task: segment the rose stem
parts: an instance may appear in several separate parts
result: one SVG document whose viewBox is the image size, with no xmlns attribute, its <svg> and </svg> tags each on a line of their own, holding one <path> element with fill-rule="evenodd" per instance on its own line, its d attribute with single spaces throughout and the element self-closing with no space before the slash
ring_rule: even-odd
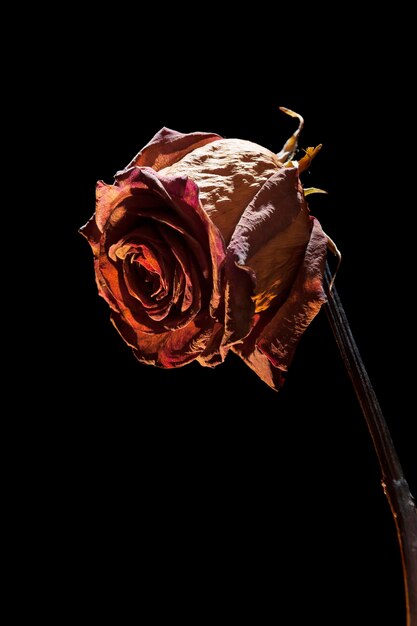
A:
<svg viewBox="0 0 417 626">
<path fill-rule="evenodd" d="M 335 288 L 329 291 L 332 276 L 328 265 L 326 263 L 325 278 L 328 300 L 325 307 L 329 322 L 359 402 L 369 430 L 378 459 L 382 475 L 382 485 L 395 521 L 402 560 L 405 591 L 407 626 L 417 626 L 417 512 L 386 422 L 353 336 L 342 304 Z"/>
</svg>

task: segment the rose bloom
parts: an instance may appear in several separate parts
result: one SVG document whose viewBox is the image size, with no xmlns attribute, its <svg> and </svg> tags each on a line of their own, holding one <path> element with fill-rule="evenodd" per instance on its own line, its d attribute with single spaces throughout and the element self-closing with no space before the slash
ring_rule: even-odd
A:
<svg viewBox="0 0 417 626">
<path fill-rule="evenodd" d="M 328 239 L 317 220 L 310 215 L 299 176 L 299 163 L 290 160 L 295 144 L 296 132 L 279 155 L 249 141 L 223 138 L 209 133 L 184 134 L 164 128 L 139 152 L 126 168 L 116 173 L 114 185 L 98 182 L 95 214 L 81 230 L 91 245 L 94 255 L 96 280 L 99 292 L 109 305 L 113 324 L 140 362 L 167 368 L 182 366 L 194 360 L 206 366 L 214 366 L 222 362 L 230 349 L 236 353 L 272 388 L 279 390 L 299 339 L 326 299 L 323 287 L 323 274 Z"/>
</svg>

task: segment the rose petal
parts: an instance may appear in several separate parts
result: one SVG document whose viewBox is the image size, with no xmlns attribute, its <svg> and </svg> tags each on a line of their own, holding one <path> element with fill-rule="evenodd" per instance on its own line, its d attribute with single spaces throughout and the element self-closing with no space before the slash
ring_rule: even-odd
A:
<svg viewBox="0 0 417 626">
<path fill-rule="evenodd" d="M 117 204 L 119 204 L 123 199 L 129 195 L 129 190 L 112 185 L 107 185 L 102 181 L 98 181 L 96 187 L 96 208 L 95 217 L 98 229 L 103 232 L 109 219 Z"/>
<path fill-rule="evenodd" d="M 284 382 L 284 375 L 281 370 L 273 366 L 267 356 L 255 348 L 254 343 L 255 340 L 250 334 L 242 344 L 236 344 L 231 347 L 232 351 L 241 357 L 244 361 L 259 377 L 263 381 L 275 390 L 278 391 Z"/>
<path fill-rule="evenodd" d="M 296 277 L 299 267 L 302 262 L 307 244 L 310 238 L 311 226 L 310 218 L 307 207 L 303 206 L 294 221 L 284 230 L 274 237 L 250 259 L 249 264 L 256 275 L 256 286 L 254 299 L 256 312 L 281 304 L 285 299 Z"/>
<path fill-rule="evenodd" d="M 131 296 L 139 300 L 148 312 L 152 311 L 153 315 L 152 318 L 155 319 L 154 314 L 161 311 L 166 316 L 169 311 L 165 301 L 168 294 L 166 271 L 163 255 L 144 244 L 130 248 L 134 251 L 123 259 L 123 270 L 126 286 Z M 143 283 L 146 279 L 152 283 L 151 289 L 145 287 Z M 168 276 L 172 278 L 172 271 L 168 269 L 169 273 Z M 138 276 L 140 271 L 142 275 L 142 279 Z M 160 293 L 160 297 L 155 296 Z"/>
<path fill-rule="evenodd" d="M 233 254 L 236 261 L 240 264 L 249 264 L 250 260 L 272 239 L 279 233 L 285 230 L 295 219 L 304 203 L 302 191 L 299 189 L 298 172 L 296 168 L 282 168 L 270 177 L 264 184 L 243 213 L 237 225 L 227 250 Z"/>
<path fill-rule="evenodd" d="M 117 263 L 111 261 L 101 245 L 101 251 L 98 263 L 98 270 L 99 274 L 102 278 L 106 288 L 111 294 L 118 310 L 132 327 L 139 331 L 146 332 L 158 332 L 160 329 L 159 324 L 150 319 L 146 311 L 138 300 L 129 293 L 123 274 L 123 262 Z"/>
<path fill-rule="evenodd" d="M 282 168 L 270 177 L 264 184 L 243 213 L 235 230 L 227 250 L 227 258 L 225 266 L 225 300 L 226 304 L 224 345 L 231 345 L 247 336 L 252 327 L 255 308 L 254 301 L 259 293 L 263 293 L 265 286 L 272 287 L 273 297 L 277 294 L 275 287 L 278 277 L 282 277 L 282 269 L 278 251 L 280 245 L 289 246 L 293 244 L 293 238 L 285 239 L 285 234 L 304 207 L 304 200 L 302 192 L 299 188 L 298 174 L 296 168 Z M 307 226 L 304 236 L 295 238 L 298 246 L 297 253 L 302 253 L 309 236 L 310 228 L 306 211 Z M 293 256 L 285 249 L 284 261 Z M 281 233 L 284 233 L 284 242 L 282 242 Z"/>
<path fill-rule="evenodd" d="M 203 277 L 197 273 L 198 266 L 194 258 L 190 257 L 189 252 L 173 229 L 166 228 L 161 225 L 160 230 L 162 240 L 165 240 L 172 252 L 175 256 L 181 268 L 185 280 L 183 290 L 183 301 L 181 307 L 181 313 L 183 313 L 191 308 L 196 312 L 199 308 L 201 303 L 200 294 L 200 287 Z"/>
<path fill-rule="evenodd" d="M 135 166 L 146 166 L 151 167 L 157 171 L 174 163 L 190 152 L 208 143 L 221 139 L 219 135 L 212 133 L 197 132 L 185 134 L 163 127 L 151 140 L 132 160 L 125 169 Z"/>
<path fill-rule="evenodd" d="M 112 309 L 119 311 L 125 323 L 131 325 L 135 333 L 146 335 L 159 332 L 164 328 L 173 331 L 185 327 L 198 314 L 204 297 L 206 310 L 211 296 L 211 305 L 213 312 L 221 300 L 220 279 L 218 268 L 225 256 L 225 249 L 222 236 L 201 207 L 196 184 L 186 177 L 162 177 L 149 168 L 135 168 L 125 172 L 115 186 L 98 185 L 98 199 L 100 230 L 96 224 L 89 228 L 92 232 L 91 239 L 99 259 L 97 270 L 100 294 L 111 304 Z M 132 241 L 143 242 L 140 234 L 142 229 L 148 234 L 153 233 L 150 240 L 157 244 L 167 240 L 178 260 L 181 271 L 175 273 L 171 286 L 171 301 L 167 303 L 166 297 L 156 298 L 153 307 L 150 300 L 145 307 L 146 292 L 142 294 L 142 303 L 138 300 L 134 281 L 135 277 L 130 275 L 130 267 L 123 267 L 123 260 L 131 251 Z M 187 253 L 182 252 L 178 232 L 186 245 Z M 161 237 L 161 229 L 171 233 L 167 237 Z M 190 253 L 196 258 L 188 259 Z"/>
<path fill-rule="evenodd" d="M 323 275 L 327 249 L 327 238 L 317 220 L 311 216 L 312 229 L 311 236 L 295 281 L 288 298 L 272 317 L 270 311 L 258 314 L 254 328 L 250 335 L 242 343 L 232 348 L 268 385 L 278 390 L 283 380 L 282 372 L 286 371 L 293 357 L 299 339 L 326 300 L 323 284 Z"/>
<path fill-rule="evenodd" d="M 228 244 L 243 212 L 266 181 L 279 169 L 284 168 L 275 154 L 263 147 L 248 141 L 237 139 L 222 139 L 197 149 L 190 153 L 170 167 L 162 170 L 161 174 L 168 176 L 188 175 L 198 185 L 200 193 L 200 200 L 204 209 L 214 223 L 218 227 Z"/>
<path fill-rule="evenodd" d="M 224 328 L 222 324 L 216 322 L 213 328 L 212 333 L 206 347 L 202 353 L 197 357 L 197 361 L 202 365 L 208 367 L 214 367 L 223 362 L 229 349 L 228 346 L 223 345 Z"/>
<path fill-rule="evenodd" d="M 155 334 L 148 334 L 136 331 L 118 314 L 112 312 L 111 319 L 114 325 L 126 343 L 133 349 L 135 356 L 140 362 L 166 368 L 179 367 L 195 359 L 205 348 L 211 336 L 214 323 L 209 317 L 205 316 L 191 322 L 183 328 Z"/>
<path fill-rule="evenodd" d="M 163 176 L 148 168 L 133 168 L 127 175 L 130 183 L 139 183 L 146 184 L 148 188 L 160 194 L 166 203 L 177 210 L 177 215 L 183 220 L 179 223 L 169 216 L 168 221 L 187 238 L 188 242 L 192 247 L 203 268 L 203 260 L 195 244 L 194 246 L 190 238 L 191 233 L 198 242 L 204 242 L 208 239 L 208 253 L 211 258 L 211 263 L 213 286 L 210 308 L 212 315 L 215 315 L 221 300 L 220 278 L 219 269 L 225 257 L 225 248 L 223 236 L 219 230 L 208 216 L 201 206 L 199 199 L 199 190 L 195 182 L 186 176 Z M 166 214 L 166 209 L 153 209 L 151 213 L 151 218 L 163 220 L 162 216 Z M 200 249 L 201 244 L 197 244 Z"/>
<path fill-rule="evenodd" d="M 252 297 L 255 285 L 255 275 L 251 269 L 246 266 L 240 265 L 233 260 L 231 256 L 227 256 L 225 266 L 225 280 L 224 303 L 225 309 L 223 346 L 227 347 L 241 340 L 248 335 L 253 325 L 253 317 L 255 309 Z"/>
<path fill-rule="evenodd" d="M 94 255 L 97 259 L 99 252 L 99 245 L 101 234 L 96 224 L 95 215 L 93 215 L 88 221 L 88 222 L 79 229 L 79 232 L 86 238 L 90 245 L 92 249 Z"/>
<path fill-rule="evenodd" d="M 97 258 L 95 258 L 94 261 L 95 275 L 96 283 L 98 290 L 99 295 L 108 303 L 111 309 L 115 311 L 119 311 L 118 305 L 116 300 L 111 292 L 108 287 L 105 280 L 100 271 L 99 266 L 99 262 Z"/>
<path fill-rule="evenodd" d="M 138 201 L 143 194 L 143 186 L 160 196 L 162 200 L 160 204 L 160 212 L 169 207 L 170 211 L 173 210 L 182 221 L 181 225 L 184 232 L 189 232 L 198 238 L 206 232 L 210 221 L 199 203 L 198 186 L 186 176 L 169 177 L 160 175 L 149 167 L 141 168 L 135 167 L 126 171 L 121 185 L 132 189 L 133 203 L 125 203 L 127 207 L 132 204 L 132 212 L 137 211 L 144 216 L 148 214 L 150 218 L 154 219 L 154 205 L 151 211 L 145 211 L 146 205 L 141 201 L 138 210 Z"/>
</svg>

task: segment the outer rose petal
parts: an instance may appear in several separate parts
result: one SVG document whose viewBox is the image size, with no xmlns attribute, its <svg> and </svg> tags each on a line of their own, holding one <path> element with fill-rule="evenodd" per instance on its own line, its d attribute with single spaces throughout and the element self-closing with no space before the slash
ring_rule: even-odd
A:
<svg viewBox="0 0 417 626">
<path fill-rule="evenodd" d="M 130 189 L 126 186 L 108 185 L 102 181 L 98 181 L 96 187 L 96 208 L 95 213 L 85 225 L 79 229 L 81 234 L 85 236 L 92 247 L 94 255 L 97 257 L 99 253 L 99 241 L 117 207 L 130 195 Z"/>
<path fill-rule="evenodd" d="M 79 232 L 87 239 L 90 244 L 95 258 L 97 258 L 99 253 L 99 245 L 101 234 L 97 226 L 95 219 L 95 214 L 87 222 L 87 223 L 80 227 Z"/>
<path fill-rule="evenodd" d="M 200 191 L 200 200 L 205 211 L 220 230 L 227 244 L 228 244 L 243 212 L 265 182 L 279 169 L 284 167 L 275 154 L 263 147 L 248 141 L 236 139 L 220 139 L 202 147 L 195 149 L 173 165 L 164 169 L 161 173 L 165 175 L 187 175 L 197 183 Z"/>
<path fill-rule="evenodd" d="M 197 361 L 204 366 L 213 367 L 223 362 L 228 352 L 228 348 L 222 345 L 224 333 L 224 329 L 223 324 L 216 322 L 213 328 L 209 342 L 203 352 L 197 357 Z"/>
<path fill-rule="evenodd" d="M 296 168 L 282 168 L 275 173 L 266 181 L 250 204 L 246 207 L 235 229 L 228 248 L 234 255 L 239 264 L 246 264 L 268 245 L 278 235 L 287 229 L 296 218 L 304 205 L 303 193 L 298 184 L 298 172 Z M 307 216 L 306 218 L 307 225 L 305 241 L 308 241 L 310 229 Z"/>
<path fill-rule="evenodd" d="M 259 297 L 260 303 L 256 310 L 269 307 L 271 301 L 278 297 L 283 301 L 293 280 L 310 236 L 311 228 L 302 190 L 299 188 L 298 173 L 296 169 L 282 168 L 275 172 L 264 184 L 244 211 L 235 230 L 228 248 L 225 269 L 226 295 L 225 344 L 231 344 L 245 337 L 251 330 L 253 323 L 253 315 Z M 246 271 L 247 276 L 244 280 L 239 272 Z M 249 281 L 249 276 L 253 277 L 253 286 Z"/>
<path fill-rule="evenodd" d="M 112 313 L 111 320 L 123 339 L 133 350 L 135 356 L 140 362 L 165 368 L 170 368 L 182 366 L 194 360 L 205 350 L 212 333 L 214 322 L 211 318 L 205 317 L 191 322 L 183 328 L 177 330 L 154 334 L 138 332 L 118 314 Z"/>
<path fill-rule="evenodd" d="M 183 157 L 190 152 L 213 141 L 221 139 L 219 135 L 212 133 L 197 132 L 185 134 L 163 127 L 142 150 L 135 156 L 125 169 L 135 166 L 146 166 L 151 167 L 157 171 L 171 165 Z"/>
<path fill-rule="evenodd" d="M 307 327 L 319 311 L 326 298 L 322 285 L 325 260 L 327 249 L 327 238 L 317 220 L 311 216 L 312 226 L 311 236 L 295 281 L 287 299 L 272 318 L 270 311 L 258 314 L 254 330 L 242 344 L 236 345 L 232 348 L 268 385 L 278 390 L 283 381 L 283 374 L 287 369 L 293 357 L 297 343 Z"/>
</svg>

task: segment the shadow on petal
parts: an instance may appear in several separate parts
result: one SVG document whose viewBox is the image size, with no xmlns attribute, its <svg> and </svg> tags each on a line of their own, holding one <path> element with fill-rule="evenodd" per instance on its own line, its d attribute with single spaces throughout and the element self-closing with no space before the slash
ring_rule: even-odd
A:
<svg viewBox="0 0 417 626">
<path fill-rule="evenodd" d="M 283 381 L 283 372 L 287 371 L 293 357 L 298 342 L 308 326 L 319 311 L 326 298 L 323 286 L 323 278 L 327 249 L 327 238 L 316 218 L 311 217 L 312 225 L 311 237 L 306 249 L 303 262 L 298 272 L 297 277 L 287 299 L 274 314 L 269 310 L 257 314 L 253 331 L 241 344 L 237 344 L 233 349 L 266 383 L 275 389 L 279 389 Z"/>
</svg>

